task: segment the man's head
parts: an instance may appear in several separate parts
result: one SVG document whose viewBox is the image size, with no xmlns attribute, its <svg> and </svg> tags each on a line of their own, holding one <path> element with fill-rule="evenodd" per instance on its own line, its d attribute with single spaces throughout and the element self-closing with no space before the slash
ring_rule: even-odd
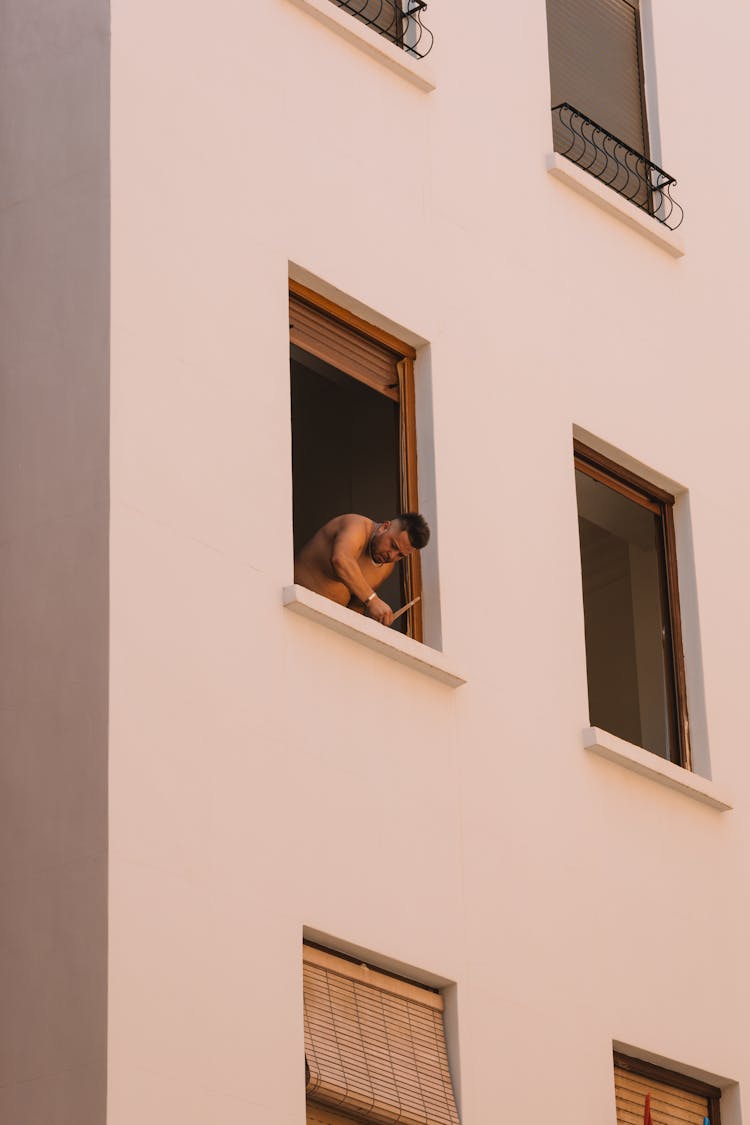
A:
<svg viewBox="0 0 750 1125">
<path fill-rule="evenodd" d="M 418 513 L 404 513 L 391 520 L 383 522 L 375 529 L 370 542 L 370 552 L 374 561 L 379 564 L 396 562 L 410 555 L 414 550 L 423 548 L 429 542 L 430 530 L 424 518 Z"/>
</svg>

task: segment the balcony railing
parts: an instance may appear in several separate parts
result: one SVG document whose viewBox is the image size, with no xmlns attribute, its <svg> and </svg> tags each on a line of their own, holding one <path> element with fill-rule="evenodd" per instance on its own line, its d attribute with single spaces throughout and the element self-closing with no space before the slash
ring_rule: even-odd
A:
<svg viewBox="0 0 750 1125">
<path fill-rule="evenodd" d="M 671 196 L 671 190 L 676 181 L 661 168 L 568 103 L 562 103 L 552 108 L 554 147 L 557 152 L 582 168 L 672 230 L 678 228 L 684 217 L 683 209 Z"/>
<path fill-rule="evenodd" d="M 413 56 L 423 59 L 433 47 L 433 35 L 422 23 L 422 14 L 426 8 L 426 0 L 331 0 L 340 8 L 344 9 Z"/>
</svg>

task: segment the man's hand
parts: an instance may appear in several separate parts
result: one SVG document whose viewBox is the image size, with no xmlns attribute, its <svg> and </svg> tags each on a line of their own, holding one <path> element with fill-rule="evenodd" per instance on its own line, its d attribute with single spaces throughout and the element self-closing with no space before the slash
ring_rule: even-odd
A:
<svg viewBox="0 0 750 1125">
<path fill-rule="evenodd" d="M 393 619 L 393 612 L 389 605 L 377 596 L 365 605 L 365 614 L 372 619 L 386 626 L 391 626 Z"/>
</svg>

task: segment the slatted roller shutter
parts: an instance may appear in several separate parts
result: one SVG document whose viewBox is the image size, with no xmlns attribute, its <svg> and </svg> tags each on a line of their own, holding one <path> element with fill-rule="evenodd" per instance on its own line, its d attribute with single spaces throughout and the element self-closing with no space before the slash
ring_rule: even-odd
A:
<svg viewBox="0 0 750 1125">
<path fill-rule="evenodd" d="M 443 1024 L 442 996 L 319 950 L 305 946 L 304 955 L 305 1050 L 309 1069 L 308 1098 L 352 1115 L 359 1121 L 378 1122 L 382 1125 L 459 1125 L 448 1065 Z M 311 1104 L 314 1125 L 328 1125 L 326 1117 Z"/>
<path fill-rule="evenodd" d="M 566 101 L 643 155 L 648 156 L 648 145 L 642 75 L 639 16 L 637 6 L 625 0 L 547 0 L 548 28 L 552 107 Z"/>
<path fill-rule="evenodd" d="M 399 382 L 398 363 L 402 357 L 365 335 L 355 331 L 347 324 L 313 306 L 295 294 L 291 292 L 289 318 L 291 343 L 394 400 L 399 402 Z"/>
<path fill-rule="evenodd" d="M 720 1089 L 695 1079 L 658 1067 L 649 1065 L 616 1052 L 614 1066 L 617 1125 L 643 1125 L 646 1095 L 651 1095 L 651 1109 L 654 1125 L 702 1125 L 707 1116 L 712 1125 L 720 1125 L 719 1119 Z"/>
<path fill-rule="evenodd" d="M 339 1111 L 323 1105 L 308 1100 L 306 1107 L 306 1121 L 307 1125 L 355 1125 L 357 1119 Z"/>
</svg>

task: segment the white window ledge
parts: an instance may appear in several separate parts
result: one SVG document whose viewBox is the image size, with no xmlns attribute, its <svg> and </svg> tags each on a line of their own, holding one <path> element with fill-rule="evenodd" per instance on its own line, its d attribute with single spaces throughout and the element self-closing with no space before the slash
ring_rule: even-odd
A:
<svg viewBox="0 0 750 1125">
<path fill-rule="evenodd" d="M 283 603 L 287 608 L 353 640 L 366 647 L 453 687 L 457 687 L 466 682 L 465 678 L 452 671 L 441 653 L 315 593 L 299 585 L 292 585 L 283 589 Z"/>
<path fill-rule="evenodd" d="M 298 7 L 355 46 L 425 92 L 430 92 L 437 87 L 429 67 L 424 62 L 400 48 L 356 18 L 351 12 L 337 7 L 329 0 L 290 0 Z"/>
<path fill-rule="evenodd" d="M 649 751 L 628 742 L 598 728 L 586 728 L 583 733 L 583 742 L 586 749 L 639 774 L 677 791 L 697 801 L 720 811 L 729 811 L 732 807 L 717 791 L 712 782 L 674 764 Z"/>
<path fill-rule="evenodd" d="M 682 257 L 685 252 L 684 243 L 680 235 L 649 215 L 592 175 L 558 153 L 549 153 L 545 161 L 548 173 L 594 203 L 602 209 L 615 217 L 677 258 Z"/>
</svg>

